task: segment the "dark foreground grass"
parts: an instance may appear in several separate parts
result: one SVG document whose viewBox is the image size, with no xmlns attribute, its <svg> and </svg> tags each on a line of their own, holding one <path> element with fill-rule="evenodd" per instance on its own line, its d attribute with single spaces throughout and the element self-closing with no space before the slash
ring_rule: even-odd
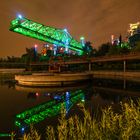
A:
<svg viewBox="0 0 140 140">
<path fill-rule="evenodd" d="M 51 126 L 47 126 L 46 131 L 46 136 L 43 140 L 94 140 L 140 140 L 140 100 L 135 103 L 131 100 L 130 103 L 123 103 L 125 104 L 120 103 L 121 105 L 121 109 L 122 109 L 121 113 L 114 113 L 111 107 L 108 108 L 102 111 L 101 119 L 99 120 L 98 121 L 97 116 L 92 118 L 91 117 L 90 113 L 86 110 L 82 104 L 80 105 L 84 114 L 84 119 L 82 120 L 77 116 L 73 116 L 68 119 L 65 119 L 65 110 L 62 111 L 62 114 L 60 120 L 59 118 L 59 123 L 57 127 L 57 130 L 55 129 Z M 39 133 L 31 126 L 30 132 L 29 133 L 24 135 L 22 139 L 23 140 L 38 140 L 42 139 Z"/>
</svg>

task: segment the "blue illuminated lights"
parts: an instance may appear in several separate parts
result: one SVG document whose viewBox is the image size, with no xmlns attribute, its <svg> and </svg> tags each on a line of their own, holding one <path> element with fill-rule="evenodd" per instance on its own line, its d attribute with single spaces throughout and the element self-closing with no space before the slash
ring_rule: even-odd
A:
<svg viewBox="0 0 140 140">
<path fill-rule="evenodd" d="M 69 96 L 71 94 L 68 92 L 66 92 L 66 96 Z"/>
<path fill-rule="evenodd" d="M 65 28 L 64 31 L 67 32 L 69 31 Z"/>
<path fill-rule="evenodd" d="M 71 106 L 70 101 L 70 92 L 66 92 L 66 115 L 68 113 L 70 109 L 70 104 Z"/>
<path fill-rule="evenodd" d="M 21 14 L 19 14 L 18 17 L 20 19 L 22 19 L 23 18 Z"/>
<path fill-rule="evenodd" d="M 22 127 L 20 130 L 21 134 L 24 134 L 25 132 L 25 127 Z"/>
<path fill-rule="evenodd" d="M 69 41 L 70 40 L 66 39 L 65 46 L 66 44 L 65 51 L 68 52 L 68 51 L 69 45 L 68 47 L 69 43 Z"/>
<path fill-rule="evenodd" d="M 25 130 L 24 126 L 22 129 L 21 127 L 21 131 L 24 131 Z"/>
<path fill-rule="evenodd" d="M 54 57 L 57 53 L 57 45 L 55 44 L 53 44 L 54 48 L 53 50 L 54 52 Z"/>
<path fill-rule="evenodd" d="M 55 98 L 53 99 L 57 100 L 61 100 L 61 96 L 57 95 L 53 97 Z"/>
</svg>

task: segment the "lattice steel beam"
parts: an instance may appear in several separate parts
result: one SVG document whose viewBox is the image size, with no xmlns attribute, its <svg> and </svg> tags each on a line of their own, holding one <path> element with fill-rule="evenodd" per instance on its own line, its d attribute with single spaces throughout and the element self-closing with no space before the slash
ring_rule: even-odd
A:
<svg viewBox="0 0 140 140">
<path fill-rule="evenodd" d="M 53 44 L 55 44 L 59 46 L 66 47 L 66 43 L 68 42 L 69 49 L 78 52 L 80 54 L 84 53 L 83 52 L 83 48 L 82 44 L 73 38 L 71 36 L 66 30 L 59 29 L 52 27 L 46 26 L 42 24 L 38 23 L 22 17 L 23 18 L 17 18 L 11 21 L 11 25 L 9 30 L 15 32 L 37 39 L 43 41 Z"/>
</svg>

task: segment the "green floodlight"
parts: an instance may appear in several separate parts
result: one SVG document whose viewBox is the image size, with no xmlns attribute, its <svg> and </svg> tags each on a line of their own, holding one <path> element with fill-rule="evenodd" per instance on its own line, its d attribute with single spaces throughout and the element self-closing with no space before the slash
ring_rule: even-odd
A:
<svg viewBox="0 0 140 140">
<path fill-rule="evenodd" d="M 11 134 L 7 133 L 0 133 L 0 137 L 11 137 Z"/>
<path fill-rule="evenodd" d="M 11 138 L 15 137 L 16 134 L 13 132 L 11 133 L 0 133 L 0 137 L 11 137 Z"/>
</svg>

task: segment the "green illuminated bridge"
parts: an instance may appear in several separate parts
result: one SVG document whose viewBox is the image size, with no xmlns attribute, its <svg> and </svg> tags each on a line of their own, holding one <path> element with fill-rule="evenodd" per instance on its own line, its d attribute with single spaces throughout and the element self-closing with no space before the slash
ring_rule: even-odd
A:
<svg viewBox="0 0 140 140">
<path fill-rule="evenodd" d="M 72 37 L 71 36 L 66 29 L 59 29 L 52 27 L 46 26 L 42 24 L 38 23 L 23 17 L 19 17 L 11 21 L 10 30 L 11 31 L 19 33 L 24 35 L 30 37 L 43 41 L 53 44 L 57 45 L 58 46 L 67 47 L 71 50 L 75 51 L 79 54 L 81 55 L 83 52 L 83 48 L 82 43 L 79 42 Z"/>
<path fill-rule="evenodd" d="M 60 112 L 63 104 L 66 109 L 66 114 L 72 106 L 79 101 L 82 101 L 84 98 L 84 94 L 82 90 L 77 90 L 79 91 L 71 92 L 72 93 L 66 92 L 67 93 L 61 96 L 61 101 L 56 102 L 55 100 L 52 100 L 36 106 L 25 111 L 21 113 L 16 115 L 16 118 L 15 125 L 21 128 L 21 127 L 28 126 L 28 125 L 37 123 L 44 120 L 44 119 L 58 115 Z"/>
</svg>

